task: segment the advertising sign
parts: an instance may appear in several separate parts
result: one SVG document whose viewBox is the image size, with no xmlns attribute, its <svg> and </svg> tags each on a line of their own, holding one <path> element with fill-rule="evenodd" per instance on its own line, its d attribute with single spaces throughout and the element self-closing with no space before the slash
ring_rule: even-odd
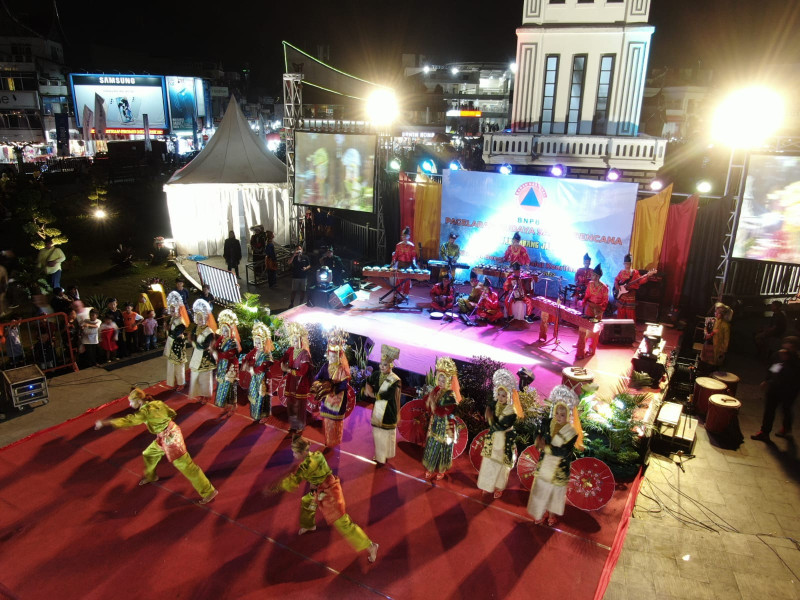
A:
<svg viewBox="0 0 800 600">
<path fill-rule="evenodd" d="M 229 97 L 228 87 L 224 86 L 210 86 L 210 93 L 211 97 L 221 97 L 225 98 Z"/>
<path fill-rule="evenodd" d="M 12 91 L 2 90 L 0 93 L 0 109 L 6 108 L 19 109 L 39 109 L 38 93 L 34 91 Z"/>
<path fill-rule="evenodd" d="M 630 245 L 638 184 L 516 175 L 504 175 L 496 173 L 446 170 L 443 174 L 440 243 L 446 243 L 451 232 L 457 233 L 461 250 L 460 261 L 471 265 L 502 262 L 504 254 L 515 232 L 519 232 L 534 269 L 550 280 L 547 295 L 555 296 L 558 286 L 573 283 L 575 270 L 582 267 L 584 253 L 588 253 L 593 267 L 600 263 L 604 272 L 602 279 L 608 286 L 612 285 Z M 544 283 L 541 277 L 536 292 L 544 294 Z"/>
<path fill-rule="evenodd" d="M 101 75 L 69 74 L 77 125 L 80 129 L 83 125 L 81 118 L 84 106 L 95 107 L 95 93 L 102 98 L 108 129 L 143 129 L 142 115 L 148 113 L 151 127 L 161 129 L 168 128 L 165 80 L 163 76 L 141 75 Z"/>
<path fill-rule="evenodd" d="M 192 130 L 196 115 L 195 94 L 195 79 L 191 77 L 185 77 L 167 76 L 166 79 L 169 102 L 171 121 L 171 128 L 174 130 Z"/>
</svg>

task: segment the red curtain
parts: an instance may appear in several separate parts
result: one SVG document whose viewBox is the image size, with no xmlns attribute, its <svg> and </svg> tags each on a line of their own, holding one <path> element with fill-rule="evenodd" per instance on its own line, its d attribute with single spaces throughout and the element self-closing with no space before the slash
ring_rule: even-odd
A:
<svg viewBox="0 0 800 600">
<path fill-rule="evenodd" d="M 416 183 L 403 172 L 399 173 L 399 192 L 400 214 L 400 231 L 407 226 L 414 227 L 415 209 Z"/>
<path fill-rule="evenodd" d="M 670 205 L 659 262 L 659 272 L 664 279 L 663 302 L 665 306 L 679 306 L 688 260 L 690 248 L 698 207 L 699 199 L 698 195 L 693 195 L 682 203 Z"/>
</svg>

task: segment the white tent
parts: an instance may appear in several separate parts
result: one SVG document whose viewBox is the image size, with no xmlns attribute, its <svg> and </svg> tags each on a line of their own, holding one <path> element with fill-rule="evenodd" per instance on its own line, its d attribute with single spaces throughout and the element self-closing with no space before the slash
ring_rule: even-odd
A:
<svg viewBox="0 0 800 600">
<path fill-rule="evenodd" d="M 255 225 L 263 225 L 265 230 L 273 230 L 276 244 L 288 244 L 292 201 L 288 196 L 286 166 L 266 148 L 265 140 L 253 132 L 234 98 L 233 97 L 217 130 L 207 145 L 188 165 L 176 172 L 163 188 L 166 193 L 173 235 L 181 254 L 221 255 L 229 231 L 234 231 L 244 246 L 249 237 L 249 228 Z"/>
</svg>

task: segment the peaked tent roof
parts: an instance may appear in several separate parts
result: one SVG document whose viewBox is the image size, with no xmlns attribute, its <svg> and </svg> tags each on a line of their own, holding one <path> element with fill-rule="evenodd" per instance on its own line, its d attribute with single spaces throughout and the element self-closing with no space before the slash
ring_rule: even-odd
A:
<svg viewBox="0 0 800 600">
<path fill-rule="evenodd" d="M 235 98 L 231 97 L 227 110 L 217 130 L 204 149 L 188 164 L 173 175 L 167 184 L 211 184 L 286 183 L 287 177 L 286 166 L 273 154 L 267 150 L 265 141 L 252 131 Z"/>
</svg>

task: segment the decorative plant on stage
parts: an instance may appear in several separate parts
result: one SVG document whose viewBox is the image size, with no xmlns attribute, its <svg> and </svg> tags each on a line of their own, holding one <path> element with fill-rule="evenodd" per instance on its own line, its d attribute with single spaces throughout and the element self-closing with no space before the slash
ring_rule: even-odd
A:
<svg viewBox="0 0 800 600">
<path fill-rule="evenodd" d="M 279 333 L 284 321 L 277 317 L 271 316 L 269 306 L 260 304 L 260 295 L 251 293 L 245 293 L 241 301 L 235 304 L 232 309 L 239 319 L 238 328 L 244 351 L 252 350 L 252 329 L 255 321 L 259 321 L 267 325 L 270 329 L 275 347 L 272 357 L 280 357 L 288 346 L 288 342 Z"/>
<path fill-rule="evenodd" d="M 514 428 L 517 434 L 516 444 L 520 451 L 525 448 L 535 443 L 536 433 L 540 427 L 543 418 L 549 416 L 550 410 L 550 404 L 545 398 L 541 398 L 536 389 L 530 386 L 526 390 L 519 393 L 520 402 L 524 413 L 524 417 L 516 421 Z"/>
<path fill-rule="evenodd" d="M 373 368 L 368 365 L 368 359 L 373 343 L 369 338 L 358 336 L 356 341 L 348 346 L 346 353 L 351 371 L 351 385 L 359 396 L 368 378 L 373 373 Z"/>
<path fill-rule="evenodd" d="M 458 377 L 462 399 L 455 413 L 463 419 L 467 427 L 470 437 L 473 437 L 487 426 L 484 414 L 487 405 L 493 394 L 492 383 L 492 376 L 499 368 L 505 368 L 505 364 L 484 356 L 476 356 L 466 363 L 459 363 L 459 370 Z"/>
</svg>

